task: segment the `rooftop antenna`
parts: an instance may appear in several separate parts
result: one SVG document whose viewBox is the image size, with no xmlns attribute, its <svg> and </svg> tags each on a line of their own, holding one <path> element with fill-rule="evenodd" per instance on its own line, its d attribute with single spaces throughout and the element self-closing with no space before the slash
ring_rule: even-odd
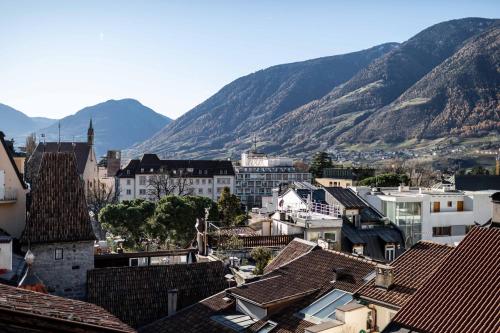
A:
<svg viewBox="0 0 500 333">
<path fill-rule="evenodd" d="M 58 143 L 60 146 L 61 142 L 61 124 L 59 120 L 58 125 Z"/>
<path fill-rule="evenodd" d="M 257 150 L 257 139 L 255 134 L 254 136 L 254 151 L 256 154 Z"/>
</svg>

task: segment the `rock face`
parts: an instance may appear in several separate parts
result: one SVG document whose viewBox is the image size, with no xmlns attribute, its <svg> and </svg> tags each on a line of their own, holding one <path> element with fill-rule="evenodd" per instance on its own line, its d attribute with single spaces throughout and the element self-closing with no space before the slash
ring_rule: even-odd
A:
<svg viewBox="0 0 500 333">
<path fill-rule="evenodd" d="M 227 157 L 238 154 L 249 147 L 253 137 L 257 137 L 262 149 L 267 152 L 310 155 L 311 151 L 332 147 L 338 144 L 351 144 L 380 141 L 387 143 L 396 143 L 411 139 L 437 138 L 452 134 L 459 136 L 477 136 L 489 131 L 498 132 L 499 122 L 498 96 L 499 78 L 498 48 L 499 36 L 499 20 L 467 18 L 440 23 L 426 29 L 400 45 L 388 44 L 355 53 L 272 67 L 236 80 L 203 103 L 170 124 L 150 139 L 132 148 L 130 152 L 137 154 L 147 151 L 188 158 Z"/>
</svg>

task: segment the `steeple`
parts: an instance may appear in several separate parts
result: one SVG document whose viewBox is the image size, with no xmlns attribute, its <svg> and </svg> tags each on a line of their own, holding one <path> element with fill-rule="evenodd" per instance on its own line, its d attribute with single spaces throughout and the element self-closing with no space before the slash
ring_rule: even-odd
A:
<svg viewBox="0 0 500 333">
<path fill-rule="evenodd" d="M 93 145 L 94 143 L 94 131 L 92 123 L 92 119 L 90 119 L 90 121 L 88 131 L 88 143 L 89 145 Z"/>
</svg>

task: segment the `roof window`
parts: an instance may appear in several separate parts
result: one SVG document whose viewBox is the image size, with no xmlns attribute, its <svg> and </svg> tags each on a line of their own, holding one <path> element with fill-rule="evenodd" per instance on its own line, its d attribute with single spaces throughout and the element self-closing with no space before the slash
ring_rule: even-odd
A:
<svg viewBox="0 0 500 333">
<path fill-rule="evenodd" d="M 299 315 L 303 316 L 305 320 L 312 322 L 317 324 L 322 322 L 327 321 L 335 320 L 336 310 L 337 308 L 350 302 L 353 300 L 352 294 L 343 291 L 338 289 L 335 289 L 329 293 L 314 302 L 310 305 L 299 312 Z"/>
</svg>

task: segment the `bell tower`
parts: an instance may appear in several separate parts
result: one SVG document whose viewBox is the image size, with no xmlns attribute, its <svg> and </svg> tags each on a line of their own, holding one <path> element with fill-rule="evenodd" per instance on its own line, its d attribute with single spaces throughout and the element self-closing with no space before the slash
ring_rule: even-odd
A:
<svg viewBox="0 0 500 333">
<path fill-rule="evenodd" d="M 90 119 L 90 121 L 87 135 L 88 137 L 88 143 L 89 145 L 93 145 L 94 143 L 94 131 L 92 121 L 92 119 Z"/>
</svg>

